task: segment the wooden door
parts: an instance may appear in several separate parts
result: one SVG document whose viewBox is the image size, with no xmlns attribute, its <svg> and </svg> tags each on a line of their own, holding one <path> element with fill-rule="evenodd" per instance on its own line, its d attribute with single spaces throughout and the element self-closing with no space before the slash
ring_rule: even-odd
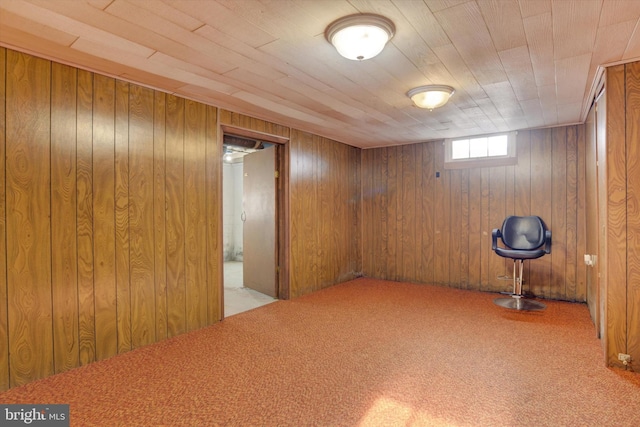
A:
<svg viewBox="0 0 640 427">
<path fill-rule="evenodd" d="M 276 203 L 277 199 L 276 188 L 276 146 L 272 146 L 244 156 L 243 197 L 243 272 L 244 286 L 255 290 L 272 297 L 277 298 L 277 272 L 276 211 Z"/>
<path fill-rule="evenodd" d="M 598 266 L 597 260 L 598 256 L 598 237 L 597 168 L 596 105 L 594 105 L 589 112 L 586 122 L 586 180 L 585 184 L 586 188 L 586 198 L 585 202 L 586 218 L 586 246 L 585 261 L 587 272 L 587 301 L 591 316 L 596 328 L 597 335 L 600 336 L 600 320 Z"/>
</svg>

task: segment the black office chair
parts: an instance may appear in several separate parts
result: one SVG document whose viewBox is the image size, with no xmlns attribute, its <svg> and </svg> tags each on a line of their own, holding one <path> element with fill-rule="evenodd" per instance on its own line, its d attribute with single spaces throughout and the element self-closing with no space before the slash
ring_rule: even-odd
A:
<svg viewBox="0 0 640 427">
<path fill-rule="evenodd" d="M 493 300 L 496 304 L 506 308 L 521 310 L 543 310 L 547 307 L 542 303 L 524 298 L 522 287 L 523 266 L 524 260 L 537 259 L 551 252 L 551 232 L 546 227 L 542 219 L 537 216 L 509 216 L 504 221 L 501 228 L 492 230 L 492 249 L 501 257 L 512 259 L 514 263 L 513 272 L 513 292 L 510 298 L 500 298 Z M 505 247 L 498 247 L 498 237 L 502 240 Z M 519 264 L 519 272 L 516 277 L 516 264 Z"/>
</svg>

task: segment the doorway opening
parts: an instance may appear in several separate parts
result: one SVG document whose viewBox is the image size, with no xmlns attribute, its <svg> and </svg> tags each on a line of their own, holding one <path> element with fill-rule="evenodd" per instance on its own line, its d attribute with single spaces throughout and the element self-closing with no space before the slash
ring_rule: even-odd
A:
<svg viewBox="0 0 640 427">
<path fill-rule="evenodd" d="M 224 318 L 268 304 L 277 300 L 279 296 L 278 287 L 278 205 L 279 195 L 277 181 L 279 177 L 278 164 L 280 147 L 276 144 L 256 139 L 227 134 L 223 135 L 223 236 L 224 288 L 222 293 L 224 304 Z"/>
</svg>

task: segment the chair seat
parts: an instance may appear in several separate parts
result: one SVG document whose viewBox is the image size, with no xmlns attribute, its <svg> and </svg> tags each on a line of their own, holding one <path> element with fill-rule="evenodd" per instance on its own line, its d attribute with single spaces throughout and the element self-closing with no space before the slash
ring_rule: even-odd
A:
<svg viewBox="0 0 640 427">
<path fill-rule="evenodd" d="M 511 249 L 496 247 L 495 251 L 499 256 L 518 260 L 530 259 L 534 259 L 542 257 L 546 253 L 544 249 L 532 250 L 519 250 Z"/>
</svg>

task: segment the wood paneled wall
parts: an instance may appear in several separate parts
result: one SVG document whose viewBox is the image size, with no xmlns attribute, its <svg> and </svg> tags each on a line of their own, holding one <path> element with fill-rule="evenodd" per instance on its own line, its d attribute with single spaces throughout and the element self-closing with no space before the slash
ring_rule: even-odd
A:
<svg viewBox="0 0 640 427">
<path fill-rule="evenodd" d="M 220 149 L 217 139 L 217 112 L 216 108 L 10 50 L 0 49 L 0 106 L 0 183 L 0 390 L 73 368 L 219 321 L 219 258 Z"/>
<path fill-rule="evenodd" d="M 444 170 L 444 147 L 442 141 L 367 150 L 362 151 L 363 221 L 363 270 L 365 275 L 385 279 L 436 284 L 464 289 L 488 291 L 512 291 L 512 282 L 498 276 L 512 276 L 512 262 L 499 257 L 491 249 L 491 233 L 493 228 L 499 228 L 507 215 L 539 215 L 553 232 L 553 242 L 551 254 L 525 264 L 525 288 L 541 297 L 574 301 L 586 301 L 586 272 L 583 264 L 585 224 L 584 193 L 585 129 L 583 125 L 517 132 L 518 165 L 512 166 L 449 170 Z"/>
<path fill-rule="evenodd" d="M 360 223 L 360 150 L 325 138 L 292 129 L 290 152 L 291 271 L 290 290 L 292 297 L 300 296 L 356 277 L 361 274 Z"/>
<path fill-rule="evenodd" d="M 640 61 L 628 64 L 607 68 L 606 77 L 606 176 L 606 189 L 607 195 L 606 218 L 600 226 L 606 229 L 606 247 L 605 260 L 607 273 L 605 311 L 605 348 L 608 365 L 624 367 L 617 357 L 619 353 L 629 354 L 633 360 L 628 369 L 640 372 Z"/>
<path fill-rule="evenodd" d="M 224 125 L 288 139 L 286 202 L 286 215 L 291 231 L 284 255 L 290 257 L 289 280 L 292 298 L 356 277 L 361 271 L 360 227 L 360 150 L 337 142 L 167 94 L 6 49 L 0 48 L 0 103 L 0 160 L 0 206 L 0 344 L 0 378 L 0 391 L 219 321 L 222 266 L 221 245 L 221 147 L 217 115 Z"/>
</svg>

